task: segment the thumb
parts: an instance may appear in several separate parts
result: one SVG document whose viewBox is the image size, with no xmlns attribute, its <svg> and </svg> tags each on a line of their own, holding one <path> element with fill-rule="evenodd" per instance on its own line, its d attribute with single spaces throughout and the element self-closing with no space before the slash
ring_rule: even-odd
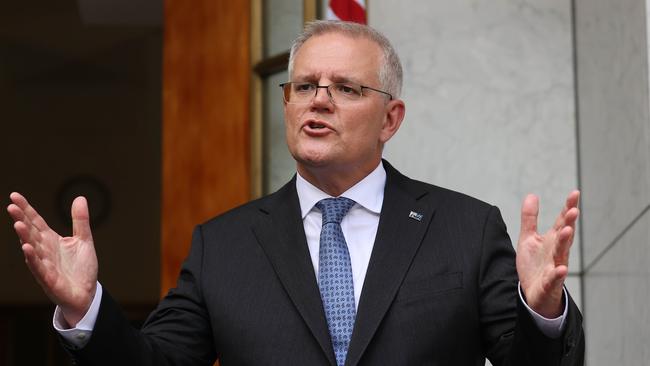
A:
<svg viewBox="0 0 650 366">
<path fill-rule="evenodd" d="M 89 213 L 87 201 L 84 196 L 79 196 L 73 201 L 71 209 L 72 226 L 73 230 L 73 235 L 78 237 L 82 240 L 92 240 L 92 235 L 90 227 L 89 217 Z"/>
<path fill-rule="evenodd" d="M 539 207 L 539 202 L 538 197 L 532 194 L 528 194 L 525 198 L 522 205 L 521 214 L 521 219 L 520 238 L 526 236 L 530 235 L 534 235 L 537 231 L 537 226 Z"/>
</svg>

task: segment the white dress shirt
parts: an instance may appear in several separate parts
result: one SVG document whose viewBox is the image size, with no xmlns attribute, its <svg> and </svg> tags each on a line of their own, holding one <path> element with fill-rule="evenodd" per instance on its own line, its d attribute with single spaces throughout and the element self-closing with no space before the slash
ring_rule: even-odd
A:
<svg viewBox="0 0 650 366">
<path fill-rule="evenodd" d="M 386 173 L 381 163 L 377 168 L 362 180 L 341 195 L 356 202 L 341 221 L 341 228 L 344 234 L 350 256 L 352 269 L 354 290 L 355 305 L 357 309 L 366 273 L 376 236 L 383 199 Z M 311 184 L 298 174 L 296 181 L 296 185 L 307 242 L 314 269 L 314 273 L 319 274 L 319 257 L 320 235 L 322 225 L 322 215 L 319 209 L 315 207 L 316 203 L 323 199 L 332 197 Z"/>
<path fill-rule="evenodd" d="M 356 202 L 342 221 L 341 226 L 350 254 L 353 277 L 355 304 L 357 309 L 367 269 L 374 244 L 383 202 L 386 179 L 386 173 L 381 161 L 376 169 L 352 187 L 340 195 Z M 315 205 L 319 200 L 332 197 L 313 185 L 297 174 L 296 185 L 307 242 L 317 281 L 318 279 L 319 249 L 320 233 L 322 225 L 322 215 Z M 545 318 L 532 310 L 524 300 L 520 285 L 519 294 L 526 308 L 530 312 L 541 331 L 548 337 L 555 338 L 561 336 L 568 309 L 568 304 L 566 300 L 563 315 L 554 319 Z M 563 296 L 567 298 L 566 289 Z"/>
<path fill-rule="evenodd" d="M 341 226 L 350 254 L 353 277 L 355 304 L 357 309 L 376 235 L 384 196 L 384 189 L 386 181 L 386 172 L 381 162 L 374 171 L 341 195 L 356 202 L 341 222 Z M 318 280 L 319 247 L 320 235 L 322 224 L 322 214 L 314 205 L 322 199 L 332 197 L 311 184 L 297 173 L 296 185 L 307 242 L 315 274 Z M 79 349 L 88 343 L 99 311 L 102 293 L 102 286 L 98 283 L 95 297 L 88 312 L 75 328 L 68 329 L 58 306 L 53 317 L 53 326 L 67 342 Z M 568 302 L 566 301 L 563 315 L 554 319 L 547 319 L 531 310 L 524 300 L 519 285 L 519 294 L 524 305 L 532 315 L 540 330 L 548 337 L 555 338 L 561 336 L 568 309 Z M 567 298 L 566 289 L 563 296 Z"/>
</svg>

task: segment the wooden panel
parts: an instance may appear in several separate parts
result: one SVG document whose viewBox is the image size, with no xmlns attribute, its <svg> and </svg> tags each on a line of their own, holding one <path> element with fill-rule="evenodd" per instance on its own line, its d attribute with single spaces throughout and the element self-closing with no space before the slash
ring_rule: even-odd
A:
<svg viewBox="0 0 650 366">
<path fill-rule="evenodd" d="M 318 8 L 317 10 L 318 1 L 316 0 L 303 0 L 303 19 L 305 23 L 317 19 L 318 15 Z"/>
<path fill-rule="evenodd" d="M 263 190 L 263 120 L 262 113 L 263 109 L 262 94 L 262 78 L 257 72 L 253 72 L 251 78 L 251 97 L 250 101 L 251 121 L 251 198 L 257 198 L 262 196 Z M 251 0 L 251 49 L 251 65 L 256 65 L 262 60 L 263 52 L 263 46 L 262 23 L 263 11 L 262 0 Z"/>
<path fill-rule="evenodd" d="M 166 0 L 165 5 L 165 24 L 163 54 L 163 98 L 162 205 L 161 294 L 175 285 L 180 266 L 188 251 L 192 228 L 197 224 L 217 214 L 247 201 L 250 197 L 250 130 L 249 126 L 250 54 L 250 5 L 249 1 L 179 0 Z"/>
</svg>

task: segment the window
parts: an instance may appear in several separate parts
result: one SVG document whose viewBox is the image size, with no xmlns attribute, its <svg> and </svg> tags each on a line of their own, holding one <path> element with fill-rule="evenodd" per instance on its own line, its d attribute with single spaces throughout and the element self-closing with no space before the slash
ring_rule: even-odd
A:
<svg viewBox="0 0 650 366">
<path fill-rule="evenodd" d="M 253 196 L 259 196 L 275 191 L 288 181 L 295 172 L 295 163 L 288 151 L 285 140 L 281 90 L 277 85 L 288 80 L 287 69 L 290 44 L 303 28 L 304 23 L 317 18 L 317 8 L 319 1 L 315 0 L 298 1 L 294 0 L 252 0 L 252 43 L 253 84 L 251 89 L 252 127 L 252 162 Z"/>
</svg>

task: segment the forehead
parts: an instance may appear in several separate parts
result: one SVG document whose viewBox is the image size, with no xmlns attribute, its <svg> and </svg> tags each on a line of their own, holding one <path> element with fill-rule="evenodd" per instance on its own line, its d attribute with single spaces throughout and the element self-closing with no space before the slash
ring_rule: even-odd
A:
<svg viewBox="0 0 650 366">
<path fill-rule="evenodd" d="M 292 78 L 312 78 L 316 79 L 327 78 L 331 80 L 342 79 L 366 83 L 378 81 L 378 76 L 382 55 L 381 48 L 374 42 L 364 37 L 354 37 L 338 33 L 328 33 L 309 38 L 298 51 L 295 56 L 292 74 Z"/>
</svg>

